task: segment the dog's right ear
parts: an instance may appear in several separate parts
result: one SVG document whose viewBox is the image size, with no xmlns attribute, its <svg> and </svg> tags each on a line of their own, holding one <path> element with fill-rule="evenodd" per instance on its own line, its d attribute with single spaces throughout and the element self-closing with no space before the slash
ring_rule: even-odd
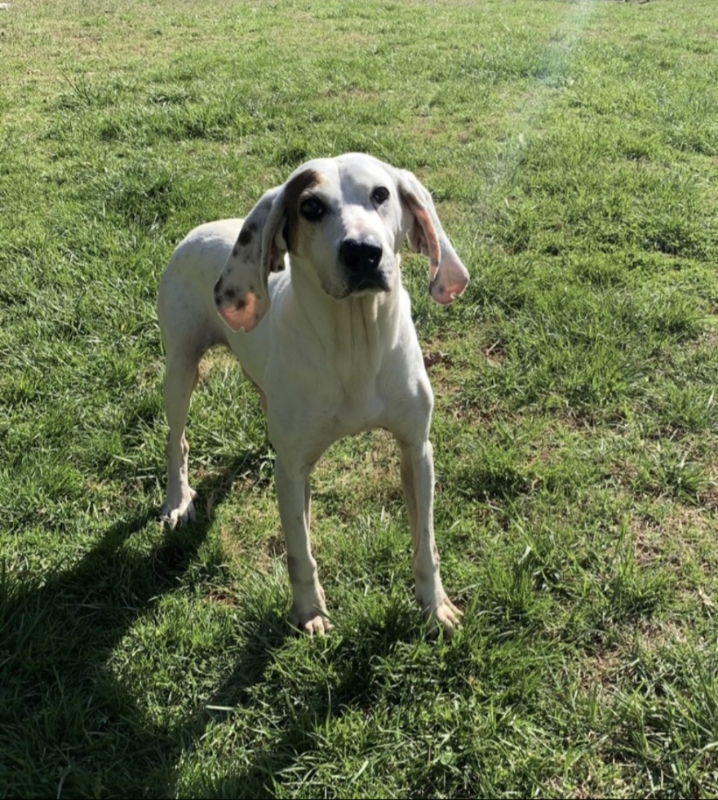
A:
<svg viewBox="0 0 718 800">
<path fill-rule="evenodd" d="M 268 310 L 270 305 L 268 286 L 269 272 L 284 270 L 284 258 L 287 250 L 292 248 L 298 213 L 297 209 L 299 194 L 318 179 L 312 170 L 305 170 L 293 176 L 287 183 L 269 190 L 255 206 L 244 221 L 236 243 L 215 287 L 215 298 L 218 312 L 232 329 L 248 332 L 253 330 Z"/>
</svg>

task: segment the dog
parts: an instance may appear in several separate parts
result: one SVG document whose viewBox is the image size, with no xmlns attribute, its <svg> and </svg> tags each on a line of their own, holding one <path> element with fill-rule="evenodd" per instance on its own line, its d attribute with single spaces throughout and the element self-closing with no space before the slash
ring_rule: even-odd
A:
<svg viewBox="0 0 718 800">
<path fill-rule="evenodd" d="M 162 278 L 159 291 L 158 314 L 166 357 L 164 396 L 168 425 L 168 490 L 160 517 L 170 529 L 194 517 L 195 493 L 188 484 L 188 447 L 184 431 L 201 356 L 211 347 L 224 343 L 235 353 L 246 376 L 258 387 L 268 424 L 268 436 L 276 454 L 276 488 L 292 592 L 291 622 L 304 633 L 322 635 L 332 628 L 310 543 L 310 472 L 321 455 L 338 438 L 380 427 L 392 432 L 401 450 L 401 475 L 412 536 L 416 598 L 432 635 L 441 630 L 449 637 L 459 625 L 461 614 L 444 593 L 433 527 L 434 469 L 429 433 L 434 400 L 400 274 L 400 250 L 405 240 L 430 260 L 429 294 L 440 304 L 449 304 L 465 290 L 470 277 L 441 226 L 431 195 L 414 174 L 365 154 L 353 153 L 313 160 L 297 168 L 285 183 L 266 192 L 246 218 L 215 221 L 196 227 L 177 247 Z"/>
</svg>

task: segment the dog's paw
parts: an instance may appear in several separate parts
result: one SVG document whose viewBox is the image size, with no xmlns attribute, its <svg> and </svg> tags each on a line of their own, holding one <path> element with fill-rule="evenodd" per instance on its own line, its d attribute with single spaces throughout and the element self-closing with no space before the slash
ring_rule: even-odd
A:
<svg viewBox="0 0 718 800">
<path fill-rule="evenodd" d="M 293 585 L 293 601 L 290 613 L 290 624 L 300 632 L 313 636 L 322 636 L 330 632 L 333 626 L 329 618 L 323 588 L 317 580 L 312 583 Z"/>
<path fill-rule="evenodd" d="M 317 614 L 303 620 L 300 616 L 292 615 L 291 620 L 293 627 L 297 628 L 302 633 L 309 635 L 311 637 L 316 636 L 323 636 L 329 633 L 334 627 L 327 617 L 321 614 Z"/>
<path fill-rule="evenodd" d="M 160 515 L 160 520 L 163 525 L 172 530 L 183 525 L 186 522 L 194 520 L 195 516 L 194 500 L 197 493 L 192 489 L 188 489 L 188 492 L 183 494 L 179 500 L 173 502 L 168 499 L 162 507 Z"/>
<path fill-rule="evenodd" d="M 300 610 L 294 605 L 290 614 L 290 622 L 292 626 L 302 633 L 308 634 L 310 637 L 315 635 L 322 636 L 328 633 L 332 630 L 333 626 L 329 619 L 326 609 L 323 603 L 315 603 Z"/>
<path fill-rule="evenodd" d="M 462 612 L 452 604 L 448 597 L 444 596 L 439 602 L 425 609 L 424 613 L 428 622 L 428 632 L 430 637 L 436 638 L 441 631 L 446 639 L 451 639 L 454 633 L 461 625 Z"/>
</svg>

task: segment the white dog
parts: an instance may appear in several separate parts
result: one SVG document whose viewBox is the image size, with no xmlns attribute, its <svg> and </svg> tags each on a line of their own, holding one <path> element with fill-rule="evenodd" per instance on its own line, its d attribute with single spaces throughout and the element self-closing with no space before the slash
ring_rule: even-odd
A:
<svg viewBox="0 0 718 800">
<path fill-rule="evenodd" d="M 399 251 L 405 239 L 430 259 L 430 293 L 435 300 L 446 305 L 463 292 L 470 277 L 443 230 L 430 195 L 414 175 L 364 154 L 350 154 L 311 161 L 296 170 L 285 184 L 267 191 L 245 220 L 212 221 L 193 230 L 176 249 L 162 279 L 159 294 L 159 317 L 167 359 L 165 402 L 170 431 L 168 442 L 168 491 L 161 518 L 172 528 L 193 517 L 195 492 L 188 485 L 188 448 L 184 431 L 200 358 L 210 346 L 225 344 L 235 353 L 246 375 L 259 388 L 268 421 L 268 435 L 276 453 L 276 486 L 293 593 L 292 622 L 312 635 L 332 629 L 310 544 L 310 472 L 322 453 L 338 438 L 379 427 L 390 430 L 401 448 L 401 474 L 412 532 L 416 598 L 434 633 L 441 627 L 450 636 L 462 615 L 449 600 L 442 585 L 433 528 L 433 457 L 429 434 L 433 397 L 411 316 L 409 298 L 401 283 Z"/>
</svg>

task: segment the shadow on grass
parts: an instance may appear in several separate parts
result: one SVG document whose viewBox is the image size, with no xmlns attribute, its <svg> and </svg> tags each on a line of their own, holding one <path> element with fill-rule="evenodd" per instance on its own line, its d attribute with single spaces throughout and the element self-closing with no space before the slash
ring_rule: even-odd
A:
<svg viewBox="0 0 718 800">
<path fill-rule="evenodd" d="M 260 456 L 247 452 L 197 486 L 199 496 L 206 499 L 207 514 L 179 531 L 166 531 L 150 556 L 132 540 L 159 516 L 157 509 L 148 509 L 107 529 L 93 548 L 72 568 L 50 572 L 42 583 L 11 588 L 0 571 L 0 741 L 0 795 L 105 796 L 168 796 L 176 784 L 178 763 L 197 745 L 211 720 L 223 718 L 212 706 L 235 708 L 248 702 L 252 688 L 263 683 L 267 670 L 292 632 L 281 609 L 258 607 L 243 625 L 246 642 L 231 672 L 196 711 L 172 726 L 155 725 L 130 691 L 106 669 L 118 645 L 139 618 L 153 608 L 159 598 L 174 591 L 194 561 L 212 523 L 215 509 L 229 492 L 236 475 Z M 387 653 L 397 640 L 415 639 L 417 628 L 403 613 L 363 630 L 364 647 L 358 650 L 352 640 L 338 640 L 334 661 L 342 674 L 329 699 L 324 685 L 306 685 L 299 713 L 287 715 L 283 732 L 268 750 L 261 748 L 227 775 L 196 783 L 197 796 L 272 796 L 273 778 L 317 746 L 313 733 L 319 720 L 341 716 L 347 709 L 368 706 L 373 702 L 370 676 L 373 657 Z"/>
<path fill-rule="evenodd" d="M 167 531 L 151 556 L 132 545 L 132 538 L 158 516 L 157 509 L 148 509 L 107 529 L 93 548 L 72 569 L 50 572 L 41 583 L 12 589 L 0 572 L 0 666 L 4 675 L 0 683 L 0 749 L 7 757 L 0 760 L 0 795 L 94 796 L 164 794 L 171 782 L 176 761 L 188 740 L 200 733 L 209 716 L 200 713 L 172 731 L 152 729 L 124 687 L 108 676 L 105 664 L 136 619 L 153 606 L 159 597 L 173 591 L 195 558 L 213 521 L 213 508 L 227 495 L 238 472 L 258 457 L 252 452 L 240 455 L 218 475 L 209 476 L 197 486 L 199 496 L 211 498 L 208 514 L 179 531 Z M 248 645 L 237 666 L 233 686 L 243 692 L 261 676 L 274 651 L 289 633 L 288 626 L 277 619 L 256 621 L 257 626 L 276 632 Z"/>
<path fill-rule="evenodd" d="M 262 744 L 254 749 L 249 759 L 236 759 L 223 774 L 207 776 L 197 771 L 181 785 L 183 796 L 272 798 L 282 793 L 279 787 L 287 779 L 293 786 L 292 793 L 310 768 L 306 760 L 317 757 L 331 760 L 324 738 L 328 725 L 356 712 L 371 714 L 377 705 L 387 700 L 389 691 L 376 674 L 376 663 L 388 658 L 408 642 L 423 642 L 425 633 L 415 616 L 406 613 L 404 602 L 390 605 L 388 612 L 379 619 L 361 619 L 361 639 L 334 631 L 330 638 L 319 644 L 317 658 L 329 657 L 330 665 L 319 679 L 306 681 L 297 676 L 270 675 L 254 682 L 259 688 L 259 702 L 274 703 L 273 733 Z M 226 682 L 218 694 L 228 705 L 239 702 L 236 682 L 246 683 L 239 668 Z M 279 649 L 278 645 L 264 652 L 273 657 Z M 304 796 L 312 796 L 312 789 L 306 787 Z"/>
</svg>

